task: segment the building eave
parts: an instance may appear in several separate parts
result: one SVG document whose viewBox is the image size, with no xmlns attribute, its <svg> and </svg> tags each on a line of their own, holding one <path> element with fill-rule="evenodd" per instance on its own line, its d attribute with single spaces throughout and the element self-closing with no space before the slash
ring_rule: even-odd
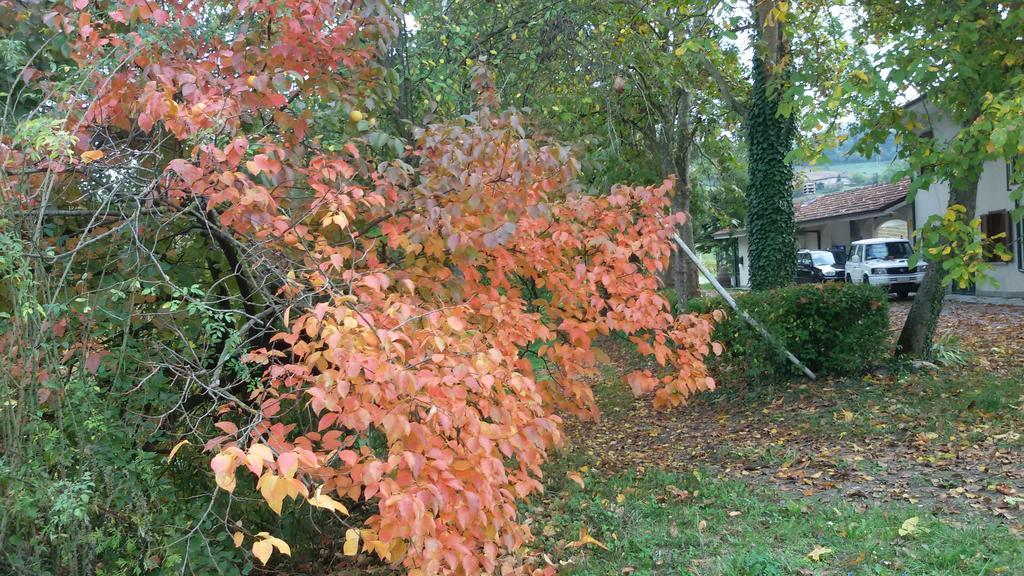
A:
<svg viewBox="0 0 1024 576">
<path fill-rule="evenodd" d="M 806 225 L 816 225 L 839 221 L 857 220 L 875 217 L 887 214 L 908 204 L 905 198 L 886 206 L 869 211 L 850 213 L 807 220 L 796 220 L 797 226 Z"/>
</svg>

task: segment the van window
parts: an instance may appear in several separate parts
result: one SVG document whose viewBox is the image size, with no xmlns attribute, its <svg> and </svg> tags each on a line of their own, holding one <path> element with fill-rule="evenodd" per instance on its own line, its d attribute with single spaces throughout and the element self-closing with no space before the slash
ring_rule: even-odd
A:
<svg viewBox="0 0 1024 576">
<path fill-rule="evenodd" d="M 866 246 L 866 260 L 893 260 L 910 258 L 911 252 L 911 248 L 909 242 L 887 242 L 885 243 L 871 244 Z"/>
</svg>

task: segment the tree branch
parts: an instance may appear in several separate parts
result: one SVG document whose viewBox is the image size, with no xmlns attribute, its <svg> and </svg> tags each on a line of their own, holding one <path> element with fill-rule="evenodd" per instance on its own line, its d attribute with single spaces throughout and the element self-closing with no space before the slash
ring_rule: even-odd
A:
<svg viewBox="0 0 1024 576">
<path fill-rule="evenodd" d="M 701 64 L 718 86 L 726 103 L 745 123 L 748 116 L 748 112 L 747 108 L 743 103 L 736 99 L 730 87 L 719 69 L 711 61 L 705 54 L 699 57 Z"/>
</svg>

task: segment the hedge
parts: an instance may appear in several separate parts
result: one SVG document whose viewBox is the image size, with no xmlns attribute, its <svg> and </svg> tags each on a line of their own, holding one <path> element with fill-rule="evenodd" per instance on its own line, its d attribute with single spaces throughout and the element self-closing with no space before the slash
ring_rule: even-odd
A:
<svg viewBox="0 0 1024 576">
<path fill-rule="evenodd" d="M 888 297 L 878 287 L 840 283 L 791 286 L 772 290 L 739 294 L 736 299 L 740 307 L 764 325 L 795 355 L 818 375 L 840 375 L 858 373 L 884 357 L 888 348 Z M 801 374 L 775 347 L 735 315 L 721 297 L 690 299 L 686 311 L 704 313 L 720 308 L 729 313 L 715 324 L 714 339 L 725 346 L 725 353 L 709 362 L 717 379 L 727 382 L 740 379 L 744 382 L 759 382 L 785 380 Z"/>
</svg>

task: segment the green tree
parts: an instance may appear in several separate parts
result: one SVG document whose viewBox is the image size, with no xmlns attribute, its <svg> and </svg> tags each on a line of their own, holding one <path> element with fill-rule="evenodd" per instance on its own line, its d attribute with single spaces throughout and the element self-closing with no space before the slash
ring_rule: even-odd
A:
<svg viewBox="0 0 1024 576">
<path fill-rule="evenodd" d="M 735 38 L 734 20 L 717 18 L 707 2 L 625 2 L 619 3 L 518 1 L 498 4 L 476 0 L 448 2 L 407 2 L 404 6 L 418 30 L 409 31 L 402 55 L 396 57 L 405 88 L 399 100 L 408 110 L 402 116 L 459 114 L 466 106 L 463 89 L 469 64 L 484 60 L 498 72 L 498 88 L 503 102 L 530 108 L 539 127 L 562 140 L 581 143 L 583 149 L 581 181 L 599 190 L 618 180 L 652 184 L 674 175 L 673 211 L 687 212 L 692 217 L 679 227 L 679 234 L 691 245 L 695 239 L 694 230 L 707 226 L 712 211 L 706 204 L 724 173 L 733 171 L 739 145 L 737 119 L 714 86 L 702 62 L 711 58 L 715 63 L 714 72 L 721 81 L 737 85 L 742 74 L 737 48 L 727 46 L 722 39 Z M 698 292 L 697 270 L 684 259 L 674 260 L 670 281 L 684 300 Z M 731 216 L 742 218 L 742 211 Z"/>
<path fill-rule="evenodd" d="M 1024 66 L 1024 43 L 1019 42 L 1024 26 L 1023 3 L 989 0 L 948 1 L 864 0 L 860 4 L 864 16 L 853 33 L 860 49 L 861 67 L 851 73 L 846 83 L 847 95 L 859 105 L 861 139 L 856 148 L 864 154 L 874 153 L 893 132 L 901 144 L 899 155 L 907 164 L 905 173 L 913 176 L 912 190 L 919 190 L 941 180 L 949 184 L 949 206 L 962 205 L 961 220 L 974 228 L 976 238 L 982 238 L 974 216 L 979 182 L 985 162 L 1013 158 L 1024 151 Z M 949 277 L 979 279 L 980 274 L 963 245 L 950 246 L 926 246 L 932 265 L 928 269 L 898 340 L 898 353 L 920 357 L 928 356 Z M 907 93 L 923 96 L 917 106 L 903 106 Z M 1020 200 L 1021 188 L 1010 193 L 1013 199 Z M 947 238 L 954 236 L 939 234 L 930 237 Z"/>
</svg>

